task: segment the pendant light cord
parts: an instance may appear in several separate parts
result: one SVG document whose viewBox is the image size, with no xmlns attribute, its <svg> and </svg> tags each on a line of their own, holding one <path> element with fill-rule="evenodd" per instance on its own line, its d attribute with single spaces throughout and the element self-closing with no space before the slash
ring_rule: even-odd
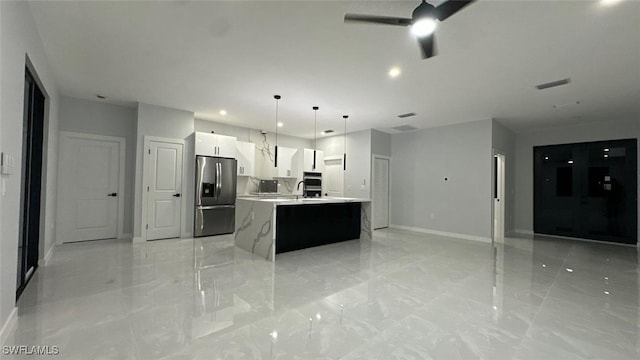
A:
<svg viewBox="0 0 640 360">
<path fill-rule="evenodd" d="M 282 98 L 278 95 L 275 96 L 276 102 L 275 123 L 275 143 L 277 147 L 278 141 L 278 119 L 279 103 L 279 99 Z"/>
<path fill-rule="evenodd" d="M 314 113 L 314 142 L 313 161 L 312 168 L 315 172 L 316 168 L 316 162 L 317 142 L 317 134 L 316 136 L 317 130 L 317 110 L 319 109 L 318 105 L 313 107 Z"/>
<path fill-rule="evenodd" d="M 346 165 L 347 141 L 347 121 L 348 115 L 343 115 L 344 123 L 344 145 L 343 164 L 343 170 L 346 171 Z"/>
</svg>

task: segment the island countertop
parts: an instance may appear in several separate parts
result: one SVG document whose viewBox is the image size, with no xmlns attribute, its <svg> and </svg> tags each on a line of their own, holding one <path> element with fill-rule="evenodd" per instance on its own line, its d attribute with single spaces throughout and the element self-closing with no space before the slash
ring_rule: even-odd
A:
<svg viewBox="0 0 640 360">
<path fill-rule="evenodd" d="M 309 198 L 286 196 L 268 198 L 260 197 L 248 197 L 238 196 L 236 203 L 235 245 L 243 249 L 270 260 L 275 260 L 276 253 L 291 251 L 298 249 L 352 239 L 371 240 L 372 236 L 371 215 L 371 200 L 362 198 L 329 197 Z"/>
<path fill-rule="evenodd" d="M 295 198 L 291 196 L 285 197 L 264 198 L 262 197 L 245 197 L 239 196 L 238 199 L 260 202 L 272 203 L 278 206 L 285 205 L 300 205 L 323 204 L 349 203 L 354 202 L 367 203 L 372 201 L 370 199 L 360 198 L 334 197 L 320 197 L 302 198 L 304 197 Z"/>
</svg>

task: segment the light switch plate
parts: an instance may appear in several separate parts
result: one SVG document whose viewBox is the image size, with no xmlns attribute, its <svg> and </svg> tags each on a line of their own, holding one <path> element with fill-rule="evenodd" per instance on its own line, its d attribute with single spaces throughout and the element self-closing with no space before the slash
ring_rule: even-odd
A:
<svg viewBox="0 0 640 360">
<path fill-rule="evenodd" d="M 4 152 L 3 151 L 0 155 L 0 174 L 5 175 L 11 175 L 13 171 L 14 165 L 14 157 Z"/>
</svg>

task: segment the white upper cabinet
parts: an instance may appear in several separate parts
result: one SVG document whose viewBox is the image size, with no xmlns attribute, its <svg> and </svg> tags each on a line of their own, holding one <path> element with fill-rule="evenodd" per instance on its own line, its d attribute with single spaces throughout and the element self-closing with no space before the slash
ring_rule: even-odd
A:
<svg viewBox="0 0 640 360">
<path fill-rule="evenodd" d="M 250 142 L 243 142 L 237 141 L 236 144 L 237 171 L 237 176 L 255 176 L 255 144 Z"/>
<path fill-rule="evenodd" d="M 195 132 L 195 154 L 198 155 L 213 156 L 217 157 L 234 158 L 236 157 L 236 137 L 200 132 Z"/>
<path fill-rule="evenodd" d="M 320 150 L 316 150 L 316 154 L 315 169 L 313 167 L 313 158 L 314 150 L 304 148 L 304 155 L 302 161 L 302 172 L 318 172 L 322 173 L 324 170 L 324 153 Z"/>
<path fill-rule="evenodd" d="M 297 149 L 278 146 L 278 165 L 277 170 L 276 177 L 285 178 L 293 178 L 297 177 L 297 164 L 295 160 L 298 152 Z"/>
</svg>

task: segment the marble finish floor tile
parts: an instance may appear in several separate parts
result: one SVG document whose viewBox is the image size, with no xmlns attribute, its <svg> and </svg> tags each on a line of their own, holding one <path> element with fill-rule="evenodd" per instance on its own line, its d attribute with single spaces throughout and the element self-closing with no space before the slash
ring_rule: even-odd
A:
<svg viewBox="0 0 640 360">
<path fill-rule="evenodd" d="M 275 263 L 233 246 L 233 236 L 153 241 L 141 244 L 124 241 L 98 241 L 57 246 L 50 264 L 39 268 L 20 299 L 18 321 L 3 345 L 47 345 L 61 348 L 58 356 L 3 355 L 2 359 L 351 359 L 640 359 L 639 265 L 637 248 L 545 237 L 510 238 L 491 244 L 397 230 L 376 230 L 372 241 L 351 241 L 277 255 Z"/>
</svg>

